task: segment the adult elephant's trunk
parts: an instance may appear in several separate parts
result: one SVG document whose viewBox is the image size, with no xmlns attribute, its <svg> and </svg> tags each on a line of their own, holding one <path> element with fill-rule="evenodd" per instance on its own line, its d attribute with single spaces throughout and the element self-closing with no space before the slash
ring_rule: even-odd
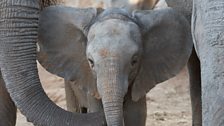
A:
<svg viewBox="0 0 224 126">
<path fill-rule="evenodd" d="M 37 31 L 38 27 L 39 7 L 39 0 L 1 0 L 0 3 L 0 67 L 8 90 L 13 100 L 22 113 L 25 114 L 29 121 L 41 126 L 96 126 L 101 125 L 104 119 L 102 115 L 96 114 L 89 114 L 83 115 L 70 113 L 62 109 L 57 106 L 51 101 L 49 99 L 45 93 L 40 83 L 37 69 L 36 58 L 36 51 Z"/>
<path fill-rule="evenodd" d="M 108 126 L 123 126 L 123 102 L 124 96 L 127 90 L 127 83 L 126 78 L 122 73 L 120 69 L 119 64 L 112 60 L 113 61 L 107 61 L 101 64 L 100 69 L 97 73 L 97 84 L 99 92 L 102 98 L 103 105 L 107 123 Z"/>
</svg>

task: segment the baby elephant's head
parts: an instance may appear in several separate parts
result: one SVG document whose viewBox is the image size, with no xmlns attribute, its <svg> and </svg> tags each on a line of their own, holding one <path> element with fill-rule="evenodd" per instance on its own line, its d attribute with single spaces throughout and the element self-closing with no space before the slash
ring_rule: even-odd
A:
<svg viewBox="0 0 224 126">
<path fill-rule="evenodd" d="M 89 94 L 101 99 L 103 104 L 105 114 L 108 126 L 121 126 L 124 124 L 123 113 L 123 104 L 125 95 L 130 92 L 134 101 L 138 101 L 142 97 L 153 87 L 158 83 L 162 82 L 176 75 L 183 67 L 186 63 L 190 55 L 192 47 L 192 43 L 189 24 L 184 18 L 173 10 L 169 8 L 157 10 L 137 11 L 131 13 L 123 9 L 116 8 L 104 10 L 90 9 L 80 9 L 58 6 L 45 9 L 42 13 L 40 19 L 39 43 L 40 49 L 38 58 L 40 62 L 47 70 L 68 80 L 75 80 L 79 86 Z"/>
<path fill-rule="evenodd" d="M 90 28 L 88 34 L 87 40 L 88 40 L 87 44 L 86 55 L 92 71 L 94 72 L 97 79 L 97 84 L 99 93 L 101 97 L 105 96 L 103 92 L 114 93 L 123 98 L 127 91 L 129 85 L 135 78 L 138 72 L 141 58 L 142 54 L 142 41 L 141 32 L 138 25 L 133 21 L 129 15 L 120 10 L 116 13 L 111 13 L 115 10 L 109 10 L 102 13 L 95 22 Z M 116 92 L 108 92 L 112 89 L 120 89 Z M 105 85 L 107 89 L 102 89 Z"/>
</svg>

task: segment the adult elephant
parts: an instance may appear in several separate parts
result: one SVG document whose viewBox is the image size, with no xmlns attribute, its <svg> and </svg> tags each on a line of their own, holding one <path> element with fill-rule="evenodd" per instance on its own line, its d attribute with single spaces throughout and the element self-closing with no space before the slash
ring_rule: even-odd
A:
<svg viewBox="0 0 224 126">
<path fill-rule="evenodd" d="M 202 109 L 202 126 L 220 126 L 224 125 L 224 96 L 223 98 L 224 87 L 223 83 L 224 83 L 224 51 L 224 19 L 223 21 L 224 15 L 224 4 L 223 0 L 166 0 L 170 6 L 175 8 L 183 12 L 188 15 L 191 14 L 191 3 L 193 3 L 192 14 L 192 32 L 194 43 L 195 48 L 200 61 L 201 73 L 201 77 Z"/>
<path fill-rule="evenodd" d="M 224 4 L 223 0 L 194 0 L 193 3 L 192 29 L 193 39 L 194 37 L 194 43 L 196 50 L 197 54 L 199 57 L 201 64 L 202 98 L 202 126 L 223 126 L 224 124 L 224 73 L 224 32 Z"/>
</svg>

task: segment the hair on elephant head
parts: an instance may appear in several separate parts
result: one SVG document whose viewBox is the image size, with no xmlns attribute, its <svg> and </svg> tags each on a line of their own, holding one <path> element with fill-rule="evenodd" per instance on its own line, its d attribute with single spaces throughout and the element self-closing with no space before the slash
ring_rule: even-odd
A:
<svg viewBox="0 0 224 126">
<path fill-rule="evenodd" d="M 152 88 L 158 83 L 162 82 L 176 75 L 185 65 L 191 53 L 192 45 L 189 23 L 180 15 L 170 8 L 154 10 L 134 11 L 131 13 L 123 9 L 113 8 L 115 9 L 98 10 L 93 8 L 83 9 L 74 8 L 59 6 L 54 6 L 46 9 L 42 12 L 40 17 L 39 40 L 40 51 L 38 57 L 40 62 L 47 70 L 68 80 L 73 80 L 77 81 L 80 87 L 92 95 L 98 92 L 103 104 L 106 118 L 108 126 L 123 125 L 123 113 L 122 111 L 123 99 L 129 88 L 132 93 L 132 98 L 135 102 L 142 97 Z"/>
</svg>

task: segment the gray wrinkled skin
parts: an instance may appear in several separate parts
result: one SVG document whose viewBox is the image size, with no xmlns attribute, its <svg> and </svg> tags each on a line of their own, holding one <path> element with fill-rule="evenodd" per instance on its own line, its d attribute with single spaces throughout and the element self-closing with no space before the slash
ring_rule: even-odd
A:
<svg viewBox="0 0 224 126">
<path fill-rule="evenodd" d="M 2 77 L 1 70 L 0 72 L 0 126 L 15 126 L 16 124 L 16 109 L 17 109 L 9 95 L 9 94 L 5 87 L 5 84 Z M 40 1 L 40 4 L 42 8 L 52 5 L 59 4 L 61 4 L 65 2 L 61 0 L 53 0 L 49 1 L 44 0 Z"/>
<path fill-rule="evenodd" d="M 224 116 L 223 104 L 224 106 L 223 97 L 223 86 L 224 78 L 223 74 L 224 70 L 223 64 L 224 52 L 223 40 L 224 26 L 223 16 L 224 18 L 224 4 L 222 0 L 212 0 L 214 1 L 206 0 L 194 0 L 192 9 L 193 13 L 192 18 L 192 32 L 194 43 L 196 50 L 198 56 L 200 60 L 201 72 L 201 85 L 200 89 L 202 92 L 202 124 L 199 124 L 199 126 L 203 125 L 204 126 L 220 126 L 224 125 Z M 192 3 L 192 0 L 181 0 L 177 2 L 174 0 L 165 0 L 171 5 L 182 11 L 186 9 L 189 4 L 177 5 L 174 3 L 183 2 Z M 194 89 L 198 89 L 199 86 L 193 85 Z M 191 11 L 190 10 L 186 10 L 185 14 Z M 193 76 L 191 81 L 194 79 Z M 199 69 L 194 69 L 197 71 Z"/>
<path fill-rule="evenodd" d="M 195 0 L 194 3 L 193 9 L 192 28 L 195 46 L 201 63 L 202 97 L 202 104 L 203 126 L 220 126 L 224 125 L 224 99 L 223 95 L 224 89 L 224 75 L 223 77 L 224 69 L 224 48 L 223 44 L 224 30 L 224 20 L 223 22 L 224 14 L 224 5 L 223 0 L 217 0 L 213 1 L 205 0 Z"/>
</svg>

